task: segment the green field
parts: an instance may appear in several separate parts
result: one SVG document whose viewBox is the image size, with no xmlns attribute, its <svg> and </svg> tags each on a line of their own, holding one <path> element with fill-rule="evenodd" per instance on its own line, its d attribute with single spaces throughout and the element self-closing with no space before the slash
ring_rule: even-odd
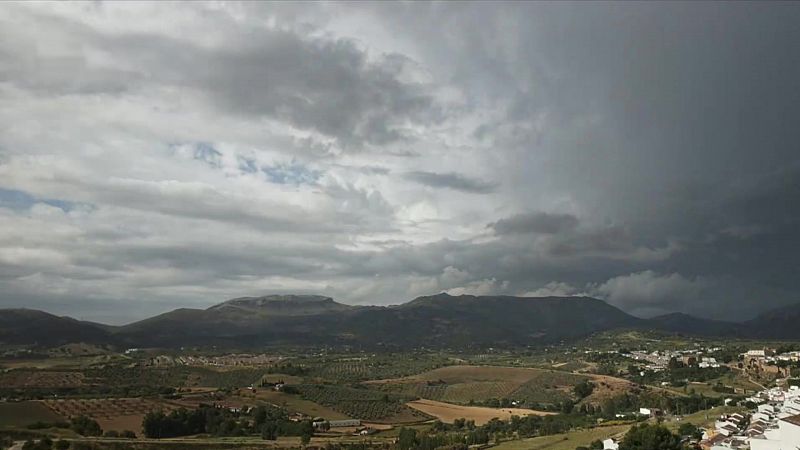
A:
<svg viewBox="0 0 800 450">
<path fill-rule="evenodd" d="M 399 393 L 422 398 L 459 404 L 466 404 L 504 398 L 521 401 L 527 404 L 537 404 L 542 403 L 555 404 L 571 398 L 572 387 L 588 377 L 556 370 L 510 367 L 484 366 L 449 366 L 409 377 L 372 383 L 368 385 L 389 392 Z"/>
<path fill-rule="evenodd" d="M 0 403 L 0 427 L 22 427 L 37 422 L 52 422 L 63 421 L 64 418 L 56 414 L 46 406 L 39 402 L 33 401 L 27 401 L 25 402 L 4 402 Z"/>
<path fill-rule="evenodd" d="M 283 408 L 291 412 L 298 412 L 313 417 L 320 417 L 330 420 L 350 419 L 349 416 L 333 409 L 319 404 L 309 400 L 304 399 L 297 395 L 291 395 L 274 391 L 261 390 L 255 395 L 255 398 Z"/>
<path fill-rule="evenodd" d="M 629 429 L 630 425 L 616 425 L 618 426 L 599 427 L 587 430 L 576 430 L 569 433 L 545 436 L 528 439 L 509 441 L 504 442 L 492 448 L 498 450 L 573 450 L 578 446 L 588 446 L 593 440 L 602 440 L 617 435 L 623 434 Z"/>
<path fill-rule="evenodd" d="M 407 407 L 404 403 L 414 398 L 396 394 L 388 394 L 369 389 L 359 389 L 330 385 L 298 385 L 293 387 L 298 389 L 302 398 L 331 408 L 350 417 L 370 421 L 396 421 L 398 417 L 402 417 L 404 421 L 416 421 L 428 419 L 427 415 Z"/>
<path fill-rule="evenodd" d="M 311 358 L 299 358 L 292 360 L 292 363 L 306 368 L 308 376 L 319 379 L 340 382 L 352 382 L 409 376 L 455 363 L 452 359 L 444 355 L 434 354 L 405 354 L 401 355 L 385 354 L 377 355 L 376 354 L 359 356 L 348 355 Z"/>
</svg>

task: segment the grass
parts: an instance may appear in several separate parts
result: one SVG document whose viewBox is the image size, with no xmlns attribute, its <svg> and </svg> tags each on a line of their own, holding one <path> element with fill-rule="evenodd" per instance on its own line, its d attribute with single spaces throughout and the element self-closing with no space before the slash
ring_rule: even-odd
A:
<svg viewBox="0 0 800 450">
<path fill-rule="evenodd" d="M 579 446 L 587 446 L 592 442 L 596 440 L 602 440 L 616 435 L 625 433 L 630 427 L 630 425 L 616 425 L 618 426 L 598 427 L 586 430 L 575 430 L 567 433 L 526 439 L 503 442 L 493 448 L 497 450 L 572 450 Z"/>
<path fill-rule="evenodd" d="M 55 413 L 43 404 L 37 401 L 28 401 L 24 402 L 6 402 L 0 403 L 0 427 L 22 427 L 37 422 L 51 422 L 63 421 L 64 418 Z"/>
</svg>

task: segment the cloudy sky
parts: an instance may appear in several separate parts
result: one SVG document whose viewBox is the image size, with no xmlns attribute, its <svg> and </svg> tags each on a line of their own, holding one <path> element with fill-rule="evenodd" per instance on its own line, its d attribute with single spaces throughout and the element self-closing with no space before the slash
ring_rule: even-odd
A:
<svg viewBox="0 0 800 450">
<path fill-rule="evenodd" d="M 319 293 L 349 304 L 396 304 L 426 294 L 593 295 L 641 317 L 676 311 L 723 319 L 745 319 L 763 310 L 800 300 L 800 3 L 403 3 L 243 3 L 36 3 L 0 4 L 0 307 L 27 307 L 120 324 L 177 307 L 204 307 L 232 297 L 276 293 Z"/>
</svg>

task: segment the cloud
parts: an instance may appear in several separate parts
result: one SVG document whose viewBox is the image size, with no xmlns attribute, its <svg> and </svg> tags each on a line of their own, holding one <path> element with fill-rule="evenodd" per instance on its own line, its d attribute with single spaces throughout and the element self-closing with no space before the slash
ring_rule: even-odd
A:
<svg viewBox="0 0 800 450">
<path fill-rule="evenodd" d="M 535 213 L 518 214 L 489 224 L 488 227 L 492 228 L 496 234 L 536 233 L 549 234 L 555 234 L 565 231 L 571 230 L 578 226 L 579 221 L 575 216 L 568 214 L 554 214 L 543 212 L 533 212 Z"/>
<path fill-rule="evenodd" d="M 677 273 L 661 274 L 649 270 L 613 278 L 591 289 L 594 294 L 605 299 L 611 304 L 631 313 L 646 316 L 651 316 L 681 310 L 692 303 L 701 300 L 703 294 L 715 286 L 710 281 L 699 277 L 687 278 Z"/>
<path fill-rule="evenodd" d="M 582 295 L 581 290 L 567 283 L 552 281 L 535 290 L 523 293 L 522 296 L 527 297 L 552 297 L 550 296 L 558 297 L 577 296 Z"/>
<path fill-rule="evenodd" d="M 330 295 L 344 302 L 388 304 L 435 292 L 564 294 L 595 293 L 641 315 L 677 310 L 713 317 L 741 318 L 796 300 L 798 239 L 800 104 L 797 91 L 800 7 L 790 3 L 683 4 L 655 3 L 362 4 L 194 3 L 184 8 L 168 3 L 3 3 L 0 29 L 0 306 L 43 307 L 124 321 L 180 306 L 205 306 L 230 297 L 292 291 Z"/>
<path fill-rule="evenodd" d="M 404 174 L 405 179 L 433 188 L 446 188 L 469 193 L 482 194 L 492 193 L 498 186 L 494 183 L 470 177 L 454 172 L 440 173 L 425 171 L 412 171 Z"/>
</svg>

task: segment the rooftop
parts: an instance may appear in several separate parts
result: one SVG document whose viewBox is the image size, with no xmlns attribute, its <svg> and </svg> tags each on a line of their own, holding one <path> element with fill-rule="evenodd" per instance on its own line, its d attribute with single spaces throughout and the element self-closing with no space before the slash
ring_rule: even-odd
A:
<svg viewBox="0 0 800 450">
<path fill-rule="evenodd" d="M 791 416 L 781 419 L 783 420 L 794 425 L 800 426 L 800 414 L 792 416 Z"/>
</svg>

